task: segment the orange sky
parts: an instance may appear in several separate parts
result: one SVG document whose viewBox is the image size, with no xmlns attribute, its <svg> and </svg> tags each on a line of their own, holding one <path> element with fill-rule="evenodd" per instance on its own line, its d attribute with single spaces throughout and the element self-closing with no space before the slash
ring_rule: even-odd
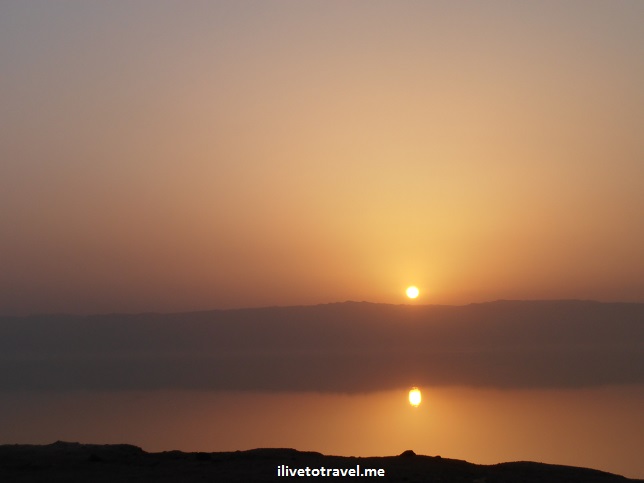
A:
<svg viewBox="0 0 644 483">
<path fill-rule="evenodd" d="M 422 290 L 418 303 L 463 303 L 504 298 L 585 298 L 644 302 L 644 144 L 640 128 L 644 123 L 644 58 L 643 3 L 634 1 L 508 2 L 135 2 L 88 3 L 35 1 L 0 4 L 0 58 L 3 68 L 0 125 L 0 314 L 56 312 L 166 311 L 361 300 L 403 303 L 405 286 L 414 282 Z"/>
</svg>

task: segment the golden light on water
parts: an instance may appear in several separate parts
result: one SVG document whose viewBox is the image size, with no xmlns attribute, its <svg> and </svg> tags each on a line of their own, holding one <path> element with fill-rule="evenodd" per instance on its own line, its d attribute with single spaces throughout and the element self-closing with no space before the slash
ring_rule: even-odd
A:
<svg viewBox="0 0 644 483">
<path fill-rule="evenodd" d="M 407 295 L 410 299 L 414 299 L 418 297 L 419 293 L 419 289 L 418 288 L 414 286 L 411 286 L 406 289 L 406 293 Z"/>
<path fill-rule="evenodd" d="M 409 392 L 409 402 L 413 407 L 417 407 L 420 405 L 421 401 L 421 393 L 418 387 L 413 387 Z"/>
</svg>

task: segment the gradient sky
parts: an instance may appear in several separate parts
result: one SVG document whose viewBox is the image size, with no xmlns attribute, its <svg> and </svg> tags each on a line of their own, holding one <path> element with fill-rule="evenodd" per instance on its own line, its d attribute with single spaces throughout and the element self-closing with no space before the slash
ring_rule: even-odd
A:
<svg viewBox="0 0 644 483">
<path fill-rule="evenodd" d="M 563 2 L 183 1 L 3 1 L 0 8 L 0 315 L 51 312 L 169 311 L 359 300 L 402 303 L 406 284 L 419 285 L 422 303 L 465 303 L 503 298 L 587 298 L 644 302 L 644 28 L 644 1 L 567 1 Z"/>
</svg>

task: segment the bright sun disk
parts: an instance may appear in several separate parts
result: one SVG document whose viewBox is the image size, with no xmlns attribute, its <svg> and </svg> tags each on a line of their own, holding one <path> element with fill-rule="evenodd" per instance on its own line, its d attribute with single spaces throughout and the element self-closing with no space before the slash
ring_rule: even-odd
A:
<svg viewBox="0 0 644 483">
<path fill-rule="evenodd" d="M 413 299 L 417 298 L 419 294 L 419 290 L 418 288 L 414 286 L 411 286 L 406 289 L 406 294 L 409 298 Z"/>
<path fill-rule="evenodd" d="M 413 387 L 409 392 L 409 402 L 413 407 L 417 407 L 420 405 L 421 401 L 421 393 L 418 387 Z"/>
</svg>

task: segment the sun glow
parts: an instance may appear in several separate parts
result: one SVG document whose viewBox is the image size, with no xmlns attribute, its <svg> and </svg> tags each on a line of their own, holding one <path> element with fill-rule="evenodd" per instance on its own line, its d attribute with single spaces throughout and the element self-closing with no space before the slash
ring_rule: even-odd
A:
<svg viewBox="0 0 644 483">
<path fill-rule="evenodd" d="M 406 289 L 406 294 L 410 299 L 414 299 L 418 297 L 419 293 L 419 289 L 418 288 L 414 286 L 411 286 Z"/>
<path fill-rule="evenodd" d="M 418 407 L 420 405 L 421 401 L 421 393 L 418 387 L 413 387 L 409 392 L 409 401 L 410 405 L 414 407 Z"/>
</svg>

